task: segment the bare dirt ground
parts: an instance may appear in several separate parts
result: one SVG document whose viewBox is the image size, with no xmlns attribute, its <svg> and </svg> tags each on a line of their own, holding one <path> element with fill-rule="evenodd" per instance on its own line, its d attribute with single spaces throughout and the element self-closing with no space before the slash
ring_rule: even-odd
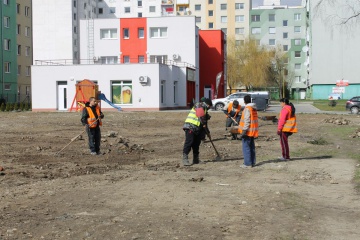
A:
<svg viewBox="0 0 360 240">
<path fill-rule="evenodd" d="M 353 180 L 355 170 L 360 166 L 358 161 L 360 138 L 354 137 L 360 126 L 360 116 L 349 115 L 343 116 L 324 114 L 298 114 L 299 133 L 290 137 L 291 160 L 287 162 L 278 161 L 281 151 L 275 125 L 270 121 L 260 120 L 260 135 L 256 142 L 257 166 L 251 169 L 240 169 L 243 159 L 240 141 L 225 139 L 225 116 L 219 112 L 211 112 L 212 117 L 209 124 L 215 146 L 222 156 L 222 161 L 214 161 L 216 155 L 209 141 L 201 144 L 200 157 L 204 164 L 185 167 L 180 166 L 184 136 L 182 125 L 188 112 L 105 112 L 102 148 L 103 156 L 90 156 L 85 135 L 74 141 L 58 155 L 55 154 L 83 130 L 80 121 L 80 113 L 36 113 L 28 112 L 0 114 L 1 148 L 0 166 L 4 168 L 0 173 L 0 239 L 249 239 L 360 239 L 360 199 Z M 331 118 L 350 121 L 348 125 L 331 124 Z M 261 112 L 260 117 L 270 114 Z"/>
</svg>

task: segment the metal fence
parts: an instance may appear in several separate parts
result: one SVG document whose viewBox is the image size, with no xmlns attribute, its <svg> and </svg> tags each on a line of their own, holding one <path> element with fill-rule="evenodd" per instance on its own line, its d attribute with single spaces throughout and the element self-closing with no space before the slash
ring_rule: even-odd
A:
<svg viewBox="0 0 360 240">
<path fill-rule="evenodd" d="M 31 102 L 31 96 L 27 94 L 6 93 L 4 94 L 0 94 L 0 104 L 4 102 L 5 103 L 26 103 L 30 104 Z"/>
</svg>

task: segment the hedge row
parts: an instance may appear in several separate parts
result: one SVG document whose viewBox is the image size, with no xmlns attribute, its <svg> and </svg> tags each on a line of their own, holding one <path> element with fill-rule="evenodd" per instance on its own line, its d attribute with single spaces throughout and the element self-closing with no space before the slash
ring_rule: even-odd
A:
<svg viewBox="0 0 360 240">
<path fill-rule="evenodd" d="M 26 111 L 31 110 L 31 103 L 23 102 L 25 103 L 5 103 L 7 104 L 2 103 L 0 107 L 0 111 L 4 112 L 17 111 Z"/>
</svg>

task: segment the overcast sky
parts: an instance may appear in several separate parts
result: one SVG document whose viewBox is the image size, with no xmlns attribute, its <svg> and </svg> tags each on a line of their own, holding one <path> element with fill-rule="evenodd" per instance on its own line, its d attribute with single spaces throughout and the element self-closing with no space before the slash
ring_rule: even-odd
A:
<svg viewBox="0 0 360 240">
<path fill-rule="evenodd" d="M 281 5 L 296 6 L 300 6 L 302 1 L 303 0 L 281 0 Z M 263 0 L 252 0 L 253 6 L 254 7 L 258 7 L 256 6 L 261 5 L 263 4 Z"/>
</svg>

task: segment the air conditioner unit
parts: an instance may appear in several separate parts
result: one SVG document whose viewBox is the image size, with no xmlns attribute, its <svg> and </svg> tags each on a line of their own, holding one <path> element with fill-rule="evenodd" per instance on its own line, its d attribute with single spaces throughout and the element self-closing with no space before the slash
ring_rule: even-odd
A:
<svg viewBox="0 0 360 240">
<path fill-rule="evenodd" d="M 142 83 L 147 83 L 148 79 L 147 76 L 140 76 L 139 78 L 139 82 Z"/>
<path fill-rule="evenodd" d="M 179 54 L 173 54 L 173 58 L 174 60 L 179 59 L 180 55 L 179 57 Z"/>
</svg>

